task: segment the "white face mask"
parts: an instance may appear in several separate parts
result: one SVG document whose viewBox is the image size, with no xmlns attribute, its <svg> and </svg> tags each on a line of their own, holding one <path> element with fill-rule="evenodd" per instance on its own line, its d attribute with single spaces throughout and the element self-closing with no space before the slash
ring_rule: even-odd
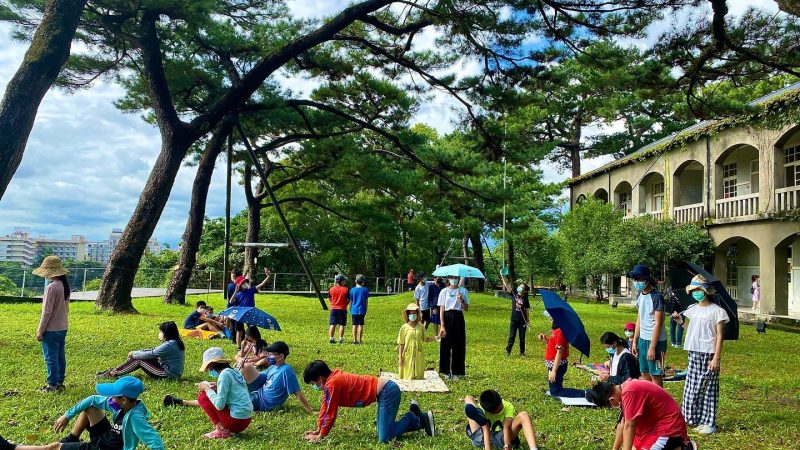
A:
<svg viewBox="0 0 800 450">
<path fill-rule="evenodd" d="M 634 333 L 634 331 L 626 331 L 624 332 L 626 336 L 627 337 L 633 337 Z"/>
<path fill-rule="evenodd" d="M 408 314 L 408 317 L 409 321 L 416 321 L 417 317 L 417 314 Z"/>
</svg>

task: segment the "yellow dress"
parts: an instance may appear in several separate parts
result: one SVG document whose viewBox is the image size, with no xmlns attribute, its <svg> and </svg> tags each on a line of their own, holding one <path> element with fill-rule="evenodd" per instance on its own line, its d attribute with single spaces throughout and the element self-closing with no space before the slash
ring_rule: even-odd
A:
<svg viewBox="0 0 800 450">
<path fill-rule="evenodd" d="M 397 344 L 404 346 L 402 358 L 404 365 L 399 368 L 399 375 L 401 379 L 424 379 L 425 366 L 425 362 L 423 350 L 423 345 L 425 337 L 425 328 L 419 323 L 414 327 L 406 323 L 401 328 L 398 335 Z"/>
</svg>

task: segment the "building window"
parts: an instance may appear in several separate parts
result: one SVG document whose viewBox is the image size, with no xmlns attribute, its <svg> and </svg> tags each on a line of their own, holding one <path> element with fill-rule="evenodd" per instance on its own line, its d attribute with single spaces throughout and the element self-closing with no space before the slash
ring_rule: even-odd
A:
<svg viewBox="0 0 800 450">
<path fill-rule="evenodd" d="M 653 195 L 651 211 L 660 211 L 663 209 L 664 191 L 664 183 L 662 182 L 660 183 L 655 183 L 653 186 Z"/>
<path fill-rule="evenodd" d="M 735 259 L 728 259 L 726 263 L 726 282 L 728 287 L 733 288 L 738 288 L 738 267 Z M 731 289 L 734 291 L 738 291 L 738 289 Z"/>
<path fill-rule="evenodd" d="M 619 195 L 619 205 L 618 209 L 622 210 L 623 214 L 627 215 L 629 212 L 629 205 L 631 198 L 631 192 L 620 192 Z"/>
<path fill-rule="evenodd" d="M 751 161 L 750 168 L 750 193 L 755 193 L 759 192 L 759 162 L 757 159 Z"/>
<path fill-rule="evenodd" d="M 723 198 L 732 198 L 737 196 L 737 162 L 732 163 L 723 165 Z"/>
<path fill-rule="evenodd" d="M 795 146 L 784 149 L 784 156 L 785 180 L 786 187 L 791 187 L 800 186 L 800 146 Z"/>
</svg>

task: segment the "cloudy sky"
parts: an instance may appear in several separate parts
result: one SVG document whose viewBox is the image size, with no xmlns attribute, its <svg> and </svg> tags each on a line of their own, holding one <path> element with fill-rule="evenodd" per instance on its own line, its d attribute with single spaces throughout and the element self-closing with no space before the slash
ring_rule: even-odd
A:
<svg viewBox="0 0 800 450">
<path fill-rule="evenodd" d="M 120 86 L 107 82 L 98 82 L 89 89 L 70 94 L 59 90 L 50 90 L 42 103 L 22 162 L 0 204 L 0 235 L 10 233 L 17 227 L 26 227 L 35 235 L 42 234 L 59 238 L 81 233 L 91 240 L 107 239 L 112 228 L 123 228 L 132 213 L 159 149 L 160 142 L 158 130 L 142 121 L 138 115 L 125 114 L 117 110 L 111 103 L 123 95 Z M 185 166 L 181 170 L 155 233 L 157 240 L 175 246 L 180 239 L 188 212 L 194 168 Z M 0 95 L 21 61 L 28 45 L 9 39 L 10 28 L 0 24 Z M 455 102 L 440 94 L 420 109 L 416 121 L 430 124 L 442 132 L 450 131 L 457 114 Z M 297 0 L 288 2 L 297 16 L 318 17 L 338 11 L 347 2 L 339 0 Z M 224 215 L 225 177 L 221 170 L 214 175 L 208 201 L 207 214 L 212 217 Z M 733 13 L 740 13 L 750 4 L 776 9 L 773 0 L 729 1 Z M 543 167 L 548 181 L 562 181 L 568 175 L 550 167 Z M 233 212 L 244 209 L 245 203 L 241 189 L 235 189 L 232 204 Z M 607 162 L 607 157 L 583 162 L 584 171 L 591 170 Z M 306 91 L 314 87 L 303 80 L 293 80 L 292 88 Z M 421 36 L 420 45 L 433 43 L 435 35 L 429 33 Z M 670 25 L 669 21 L 654 25 L 651 36 Z M 478 69 L 474 64 L 466 63 L 461 68 L 463 74 Z"/>
</svg>

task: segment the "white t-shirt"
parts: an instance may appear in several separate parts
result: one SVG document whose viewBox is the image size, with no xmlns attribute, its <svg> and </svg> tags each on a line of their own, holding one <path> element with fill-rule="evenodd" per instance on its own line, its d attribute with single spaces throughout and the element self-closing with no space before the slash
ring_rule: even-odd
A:
<svg viewBox="0 0 800 450">
<path fill-rule="evenodd" d="M 619 362 L 624 354 L 626 353 L 630 353 L 630 352 L 626 347 L 623 351 L 618 354 L 615 353 L 612 357 L 611 365 L 610 370 L 610 376 L 617 376 L 618 366 Z"/>
<path fill-rule="evenodd" d="M 691 306 L 682 313 L 689 321 L 688 328 L 683 347 L 686 351 L 691 351 L 711 354 L 715 353 L 715 346 L 717 334 L 716 329 L 716 325 L 721 322 L 728 323 L 729 319 L 727 312 L 716 304 L 712 303 L 704 307 L 697 304 Z"/>
<path fill-rule="evenodd" d="M 468 292 L 464 287 L 459 287 L 455 289 L 450 289 L 449 287 L 441 290 L 438 299 L 438 306 L 444 306 L 445 311 L 455 310 L 462 311 L 461 303 L 458 300 L 458 294 L 460 291 L 465 304 L 469 304 L 468 296 Z"/>
</svg>

